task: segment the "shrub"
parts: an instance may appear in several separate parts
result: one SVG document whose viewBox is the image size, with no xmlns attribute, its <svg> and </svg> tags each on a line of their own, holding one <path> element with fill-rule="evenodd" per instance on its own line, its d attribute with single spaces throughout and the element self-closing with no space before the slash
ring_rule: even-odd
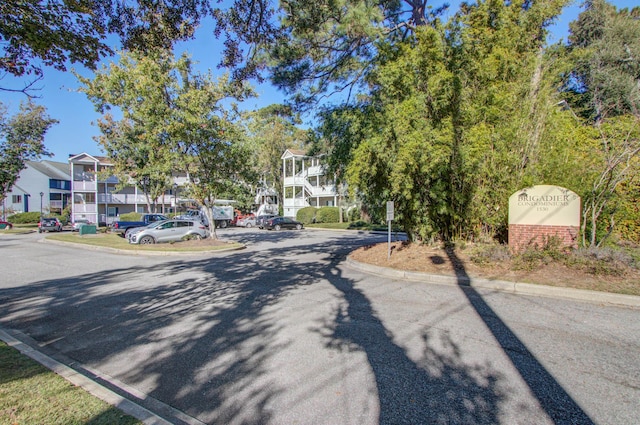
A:
<svg viewBox="0 0 640 425">
<path fill-rule="evenodd" d="M 309 224 L 314 222 L 316 216 L 317 208 L 313 207 L 306 207 L 299 210 L 296 215 L 296 220 L 301 222 L 304 224 Z"/>
<path fill-rule="evenodd" d="M 40 212 L 28 212 L 24 213 L 20 213 L 9 216 L 6 220 L 14 224 L 35 224 L 39 222 L 40 218 Z"/>
<path fill-rule="evenodd" d="M 348 221 L 353 222 L 354 222 L 358 221 L 362 219 L 361 215 L 361 211 L 360 208 L 356 207 L 352 207 L 348 209 L 347 214 Z"/>
<path fill-rule="evenodd" d="M 637 261 L 630 255 L 621 250 L 604 247 L 591 247 L 577 250 L 570 256 L 566 258 L 565 262 L 568 266 L 575 267 L 584 270 L 593 275 L 623 275 L 628 268 L 638 269 Z"/>
<path fill-rule="evenodd" d="M 348 228 L 351 229 L 365 229 L 370 227 L 369 224 L 362 220 L 359 220 L 350 222 Z"/>
<path fill-rule="evenodd" d="M 561 239 L 556 236 L 543 237 L 542 246 L 540 246 L 536 243 L 531 244 L 522 252 L 514 258 L 513 268 L 518 270 L 533 271 L 538 265 L 548 264 L 553 261 L 557 261 L 563 259 L 568 252 L 568 249 L 562 245 Z"/>
<path fill-rule="evenodd" d="M 471 249 L 470 258 L 473 263 L 480 265 L 485 265 L 495 263 L 499 263 L 510 260 L 510 255 L 508 246 L 501 244 L 478 244 Z"/>
<path fill-rule="evenodd" d="M 322 207 L 317 210 L 316 215 L 316 223 L 335 223 L 339 222 L 339 207 Z"/>
<path fill-rule="evenodd" d="M 131 212 L 129 213 L 121 214 L 119 220 L 122 221 L 141 221 L 143 216 L 139 213 L 135 212 Z"/>
</svg>

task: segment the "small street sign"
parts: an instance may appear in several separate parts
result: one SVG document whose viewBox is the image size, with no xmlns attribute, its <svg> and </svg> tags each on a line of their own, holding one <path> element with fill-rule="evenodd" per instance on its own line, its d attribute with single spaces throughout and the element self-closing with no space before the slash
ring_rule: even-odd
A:
<svg viewBox="0 0 640 425">
<path fill-rule="evenodd" d="M 394 219 L 394 202 L 392 201 L 387 201 L 386 206 L 386 220 L 389 221 L 393 221 Z"/>
</svg>

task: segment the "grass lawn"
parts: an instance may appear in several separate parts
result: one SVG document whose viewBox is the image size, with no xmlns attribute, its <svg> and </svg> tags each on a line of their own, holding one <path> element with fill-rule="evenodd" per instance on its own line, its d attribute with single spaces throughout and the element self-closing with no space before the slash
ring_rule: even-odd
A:
<svg viewBox="0 0 640 425">
<path fill-rule="evenodd" d="M 69 425 L 75 424 L 110 425 L 143 424 L 135 418 L 127 415 L 118 409 L 89 394 L 81 388 L 75 386 L 53 372 L 0 341 L 0 424 Z"/>
<path fill-rule="evenodd" d="M 166 243 L 147 245 L 130 244 L 127 240 L 117 234 L 109 233 L 100 233 L 93 235 L 80 235 L 76 232 L 71 233 L 67 232 L 63 233 L 49 233 L 46 237 L 47 239 L 65 242 L 76 243 L 115 249 L 135 251 L 142 252 L 146 251 L 165 252 L 199 252 L 214 251 L 222 249 L 237 248 L 243 245 L 236 243 L 230 243 L 214 240 L 206 239 L 196 246 L 187 242 Z"/>
</svg>

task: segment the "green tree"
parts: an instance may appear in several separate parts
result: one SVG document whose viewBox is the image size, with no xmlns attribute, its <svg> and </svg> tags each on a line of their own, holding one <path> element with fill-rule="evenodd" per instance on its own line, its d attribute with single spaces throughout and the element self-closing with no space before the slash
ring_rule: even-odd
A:
<svg viewBox="0 0 640 425">
<path fill-rule="evenodd" d="M 378 45 L 377 63 L 366 76 L 371 93 L 358 108 L 344 108 L 323 124 L 323 131 L 328 130 L 327 141 L 341 134 L 349 136 L 334 145 L 339 157 L 349 160 L 346 174 L 351 188 L 367 203 L 381 210 L 386 200 L 395 200 L 397 219 L 410 236 L 426 240 L 440 239 L 473 238 L 486 231 L 494 233 L 506 224 L 508 194 L 546 172 L 539 160 L 548 121 L 555 116 L 558 108 L 553 88 L 545 78 L 549 65 L 541 50 L 545 41 L 546 27 L 559 12 L 563 2 L 546 3 L 554 7 L 536 7 L 524 2 L 505 3 L 495 1 L 466 6 L 446 27 L 438 24 L 416 28 L 413 36 L 401 41 Z"/>
<path fill-rule="evenodd" d="M 244 113 L 244 121 L 252 154 L 252 160 L 254 168 L 260 180 L 259 187 L 254 188 L 254 196 L 257 189 L 275 189 L 278 195 L 278 199 L 283 200 L 283 186 L 282 163 L 281 157 L 286 149 L 302 149 L 309 133 L 295 126 L 300 120 L 291 108 L 283 105 L 271 105 L 256 111 Z"/>
<path fill-rule="evenodd" d="M 578 114 L 596 123 L 609 117 L 627 114 L 640 116 L 640 98 L 638 86 L 640 75 L 640 23 L 638 19 L 640 7 L 631 12 L 626 9 L 618 10 L 604 0 L 590 0 L 585 2 L 585 10 L 579 15 L 578 19 L 570 24 L 569 48 L 575 65 L 566 84 L 570 102 Z"/>
<path fill-rule="evenodd" d="M 145 194 L 148 212 L 157 212 L 155 201 L 162 196 L 172 183 L 171 178 L 174 171 L 171 161 L 171 149 L 167 141 L 167 127 L 172 117 L 172 104 L 168 94 L 175 89 L 175 79 L 171 75 L 173 60 L 166 51 L 152 56 L 145 56 L 137 53 L 121 55 L 119 63 L 104 67 L 96 73 L 93 80 L 78 76 L 89 99 L 96 105 L 96 109 L 105 115 L 96 123 L 102 133 L 95 139 L 104 149 L 113 164 L 113 174 L 119 177 L 121 187 L 127 186 L 130 178 Z M 111 108 L 116 108 L 123 117 L 116 119 L 110 112 Z"/>
<path fill-rule="evenodd" d="M 588 169 L 592 177 L 589 187 L 583 192 L 583 243 L 592 246 L 601 244 L 611 232 L 615 223 L 616 204 L 620 203 L 618 197 L 626 195 L 619 188 L 632 187 L 627 184 L 632 176 L 638 172 L 636 157 L 640 152 L 640 141 L 637 130 L 640 124 L 640 22 L 637 18 L 640 13 L 640 8 L 618 10 L 604 0 L 585 1 L 585 9 L 571 25 L 568 50 L 574 65 L 565 82 L 565 93 L 572 108 L 594 128 L 592 160 L 586 163 L 592 166 Z M 609 231 L 601 232 L 602 227 L 609 227 Z"/>
<path fill-rule="evenodd" d="M 95 70 L 101 58 L 112 55 L 118 48 L 147 54 L 158 49 L 170 51 L 175 42 L 192 38 L 196 30 L 207 17 L 213 24 L 212 35 L 222 41 L 225 49 L 219 65 L 234 69 L 234 79 L 238 81 L 260 76 L 267 63 L 260 50 L 285 35 L 278 23 L 279 6 L 274 0 L 237 0 L 221 2 L 206 0 L 168 0 L 158 1 L 136 0 L 129 1 L 111 0 L 7 0 L 0 3 L 0 76 L 5 73 L 17 76 L 32 76 L 32 80 L 20 87 L 0 86 L 0 90 L 19 91 L 31 96 L 36 82 L 42 77 L 44 68 L 49 66 L 65 72 L 69 61 Z"/>
<path fill-rule="evenodd" d="M 180 68 L 182 79 L 174 101 L 174 115 L 168 130 L 176 169 L 186 173 L 189 180 L 189 193 L 200 205 L 210 207 L 225 194 L 232 193 L 237 187 L 250 186 L 254 181 L 255 177 L 250 166 L 250 153 L 245 142 L 246 137 L 241 126 L 236 122 L 238 115 L 234 107 L 225 106 L 228 102 L 236 99 L 241 100 L 254 94 L 250 87 L 230 81 L 227 75 L 214 80 L 211 75 L 193 74 L 189 62 Z M 215 228 L 211 208 L 204 208 L 215 237 Z"/>
<path fill-rule="evenodd" d="M 247 85 L 231 82 L 227 76 L 214 80 L 210 74 L 203 75 L 193 72 L 191 60 L 186 56 L 175 59 L 167 52 L 146 55 L 135 53 L 123 54 L 119 63 L 103 67 L 92 80 L 79 77 L 84 85 L 83 90 L 96 106 L 97 110 L 106 114 L 99 124 L 103 134 L 97 139 L 105 148 L 120 175 L 133 178 L 145 192 L 156 198 L 170 186 L 170 177 L 180 172 L 188 177 L 187 194 L 192 197 L 202 206 L 212 206 L 217 199 L 233 191 L 252 176 L 247 172 L 248 156 L 243 133 L 235 122 L 237 114 L 231 101 L 253 95 L 251 90 Z M 118 121 L 107 112 L 116 107 L 123 117 Z M 215 223 L 207 207 L 209 223 Z"/>
<path fill-rule="evenodd" d="M 37 160 L 42 156 L 50 156 L 44 144 L 44 138 L 50 127 L 58 122 L 47 115 L 46 108 L 30 101 L 21 104 L 19 112 L 11 117 L 7 116 L 6 108 L 0 102 L 0 202 L 4 199 L 13 186 L 18 177 L 20 172 L 26 168 L 25 162 L 31 160 Z"/>
</svg>

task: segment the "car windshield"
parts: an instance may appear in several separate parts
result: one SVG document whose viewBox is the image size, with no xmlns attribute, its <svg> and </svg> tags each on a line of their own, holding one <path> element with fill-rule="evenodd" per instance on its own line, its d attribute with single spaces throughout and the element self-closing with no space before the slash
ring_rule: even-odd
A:
<svg viewBox="0 0 640 425">
<path fill-rule="evenodd" d="M 140 229 L 145 228 L 151 229 L 152 228 L 156 228 L 160 226 L 167 221 L 165 220 L 161 221 L 157 221 L 149 224 L 145 226 L 141 226 Z"/>
</svg>

